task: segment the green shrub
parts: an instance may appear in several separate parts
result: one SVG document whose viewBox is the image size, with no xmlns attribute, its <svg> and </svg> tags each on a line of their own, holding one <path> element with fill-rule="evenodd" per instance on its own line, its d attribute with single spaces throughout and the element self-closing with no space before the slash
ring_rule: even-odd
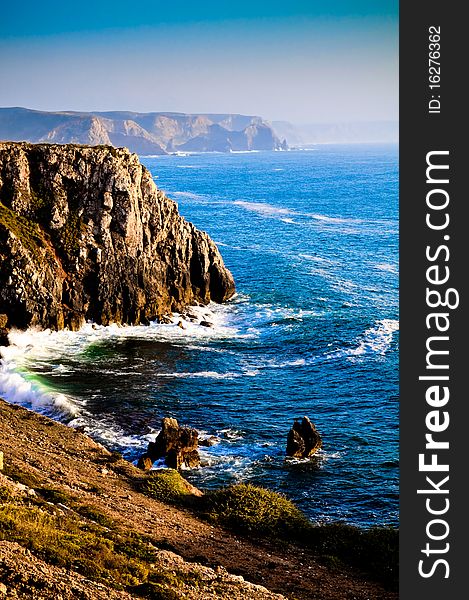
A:
<svg viewBox="0 0 469 600">
<path fill-rule="evenodd" d="M 192 496 L 188 488 L 187 483 L 177 471 L 173 469 L 161 469 L 152 472 L 149 476 L 143 483 L 143 491 L 148 495 L 163 502 L 177 502 Z"/>
<path fill-rule="evenodd" d="M 211 493 L 206 496 L 205 503 L 207 514 L 210 520 L 215 521 L 223 525 L 233 528 L 261 534 L 292 537 L 303 535 L 305 530 L 309 530 L 312 526 L 304 514 L 289 500 L 281 494 L 249 484 L 238 484 Z"/>
</svg>

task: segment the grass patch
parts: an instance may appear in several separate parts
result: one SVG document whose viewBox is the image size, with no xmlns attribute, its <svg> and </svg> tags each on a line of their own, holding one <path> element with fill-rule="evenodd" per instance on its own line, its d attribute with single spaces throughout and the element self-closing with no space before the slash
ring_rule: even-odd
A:
<svg viewBox="0 0 469 600">
<path fill-rule="evenodd" d="M 192 572 L 184 572 L 176 570 L 171 572 L 151 573 L 147 581 L 138 587 L 133 591 L 146 598 L 153 600 L 178 600 L 182 597 L 174 590 L 182 589 L 186 586 L 190 586 L 193 590 L 202 588 L 204 584 L 203 580 L 199 574 Z"/>
<path fill-rule="evenodd" d="M 22 484 L 28 487 L 35 488 L 41 484 L 41 480 L 33 474 L 24 472 L 9 461 L 4 464 L 4 468 L 3 473 L 8 477 L 14 481 Z"/>
<path fill-rule="evenodd" d="M 157 549 L 153 542 L 153 540 L 135 532 L 131 532 L 125 535 L 117 534 L 113 536 L 114 546 L 116 551 L 129 557 L 137 559 L 146 562 L 151 563 L 155 562 L 156 558 Z M 158 542 L 158 548 L 162 547 Z"/>
<path fill-rule="evenodd" d="M 228 527 L 258 534 L 280 537 L 297 537 L 300 530 L 312 528 L 311 523 L 301 511 L 289 500 L 284 496 L 278 493 L 249 484 L 238 484 L 207 494 L 204 501 L 206 513 L 209 519 Z"/>
<path fill-rule="evenodd" d="M 15 235 L 32 256 L 36 260 L 40 260 L 42 256 L 41 250 L 47 248 L 47 245 L 42 231 L 36 223 L 24 217 L 18 215 L 0 202 L 0 224 Z"/>
<path fill-rule="evenodd" d="M 4 486 L 0 486 L 0 504 L 2 504 L 8 502 L 12 500 L 13 496 L 10 490 Z"/>
<path fill-rule="evenodd" d="M 32 552 L 47 563 L 78 572 L 88 578 L 105 584 L 117 589 L 124 589 L 137 596 L 154 599 L 176 600 L 181 597 L 173 590 L 202 585 L 202 580 L 197 573 L 160 569 L 156 569 L 158 549 L 150 538 L 131 531 L 119 531 L 107 528 L 113 524 L 107 517 L 91 506 L 80 506 L 58 490 L 51 488 L 41 488 L 39 497 L 24 499 L 12 496 L 6 488 L 0 486 L 0 540 L 15 541 Z M 47 497 L 49 501 L 68 501 L 75 511 L 62 512 L 44 502 Z M 88 519 L 96 521 L 91 524 Z"/>
<path fill-rule="evenodd" d="M 109 529 L 114 528 L 114 522 L 106 515 L 100 512 L 99 510 L 92 506 L 86 505 L 82 505 L 77 508 L 77 512 L 84 517 L 100 525 Z"/>
<path fill-rule="evenodd" d="M 47 562 L 61 567 L 77 570 L 86 576 L 98 581 L 109 582 L 115 586 L 120 587 L 137 584 L 148 575 L 148 566 L 116 551 L 114 542 L 104 536 L 101 528 L 88 526 L 75 515 L 58 515 L 47 511 L 38 506 L 15 503 L 0 506 L 0 539 L 19 542 Z"/>
<path fill-rule="evenodd" d="M 194 498 L 193 494 L 188 489 L 187 484 L 177 470 L 171 469 L 162 469 L 152 472 L 149 476 L 142 484 L 142 490 L 145 494 L 162 502 L 177 503 L 184 503 L 185 500 Z"/>
<path fill-rule="evenodd" d="M 62 250 L 66 258 L 71 262 L 77 254 L 78 255 L 80 248 L 81 234 L 84 230 L 84 225 L 81 219 L 76 212 L 70 212 L 64 226 L 61 228 L 57 237 L 57 244 Z"/>
</svg>

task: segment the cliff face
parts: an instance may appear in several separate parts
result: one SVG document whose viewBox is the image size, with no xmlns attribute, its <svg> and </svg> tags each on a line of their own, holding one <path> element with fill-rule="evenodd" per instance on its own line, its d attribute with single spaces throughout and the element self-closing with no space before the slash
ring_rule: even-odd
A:
<svg viewBox="0 0 469 600">
<path fill-rule="evenodd" d="M 216 151 L 227 152 L 233 150 L 268 150 L 287 149 L 286 142 L 282 143 L 269 124 L 260 117 L 234 114 L 137 113 L 125 111 L 85 113 L 69 112 L 46 112 L 20 108 L 0 108 L 0 139 L 35 142 L 88 144 L 95 145 L 105 144 L 128 147 L 131 151 L 140 154 L 163 154 L 176 151 Z"/>
<path fill-rule="evenodd" d="M 234 282 L 216 247 L 207 234 L 198 230 L 179 215 L 177 205 L 156 188 L 151 175 L 127 149 L 65 145 L 32 144 L 7 142 L 0 144 L 0 313 L 8 315 L 8 325 L 23 328 L 33 326 L 77 329 L 87 319 L 104 325 L 113 322 L 125 324 L 145 323 L 196 302 L 222 302 L 234 294 Z"/>
</svg>

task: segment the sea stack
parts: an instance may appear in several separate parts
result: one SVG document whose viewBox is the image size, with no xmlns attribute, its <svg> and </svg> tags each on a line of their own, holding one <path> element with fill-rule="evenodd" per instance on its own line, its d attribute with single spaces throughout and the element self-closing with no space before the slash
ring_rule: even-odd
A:
<svg viewBox="0 0 469 600">
<path fill-rule="evenodd" d="M 296 458 L 308 458 L 315 454 L 322 446 L 322 439 L 314 424 L 310 420 L 306 415 L 300 422 L 297 418 L 289 432 L 287 440 L 287 447 L 286 452 L 288 456 Z"/>
<path fill-rule="evenodd" d="M 163 418 L 161 430 L 154 442 L 149 443 L 146 453 L 139 458 L 138 467 L 144 470 L 149 470 L 155 461 L 163 457 L 167 466 L 174 469 L 178 469 L 184 465 L 187 467 L 197 467 L 200 463 L 200 459 L 198 451 L 198 431 L 192 428 L 180 426 L 175 418 Z"/>
<path fill-rule="evenodd" d="M 139 161 L 138 156 L 125 148 L 3 142 L 0 147 L 0 314 L 6 315 L 8 326 L 23 329 L 33 326 L 44 328 L 77 330 L 87 319 L 99 324 L 130 324 L 147 323 L 196 303 L 223 302 L 235 293 L 233 277 L 224 264 L 218 249 L 206 233 L 198 230 L 178 213 L 177 205 L 156 187 L 150 173 Z"/>
</svg>

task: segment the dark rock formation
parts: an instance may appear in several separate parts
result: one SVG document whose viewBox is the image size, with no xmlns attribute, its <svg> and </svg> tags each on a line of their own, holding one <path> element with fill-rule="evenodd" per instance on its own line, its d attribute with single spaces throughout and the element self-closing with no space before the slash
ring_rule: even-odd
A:
<svg viewBox="0 0 469 600">
<path fill-rule="evenodd" d="M 26 328 L 30 326 L 57 329 L 78 329 L 87 319 L 103 325 L 113 322 L 125 324 L 147 323 L 196 303 L 222 302 L 234 295 L 234 282 L 216 247 L 207 234 L 198 230 L 179 215 L 176 204 L 156 188 L 151 175 L 134 154 L 124 148 L 15 143 L 0 143 L 0 313 L 7 314 L 10 327 Z"/>
<path fill-rule="evenodd" d="M 286 452 L 288 456 L 298 458 L 308 458 L 317 452 L 322 447 L 322 439 L 314 424 L 305 416 L 300 423 L 298 419 L 295 419 L 293 426 L 290 430 L 288 435 Z"/>
<path fill-rule="evenodd" d="M 162 428 L 155 441 L 149 443 L 146 454 L 140 457 L 138 464 L 139 468 L 146 470 L 150 469 L 154 462 L 159 459 L 164 457 L 167 466 L 174 469 L 178 469 L 183 465 L 190 467 L 194 467 L 200 465 L 200 459 L 198 451 L 198 434 L 197 430 L 187 427 L 180 427 L 176 419 L 170 418 L 164 418 L 162 421 Z"/>
</svg>

